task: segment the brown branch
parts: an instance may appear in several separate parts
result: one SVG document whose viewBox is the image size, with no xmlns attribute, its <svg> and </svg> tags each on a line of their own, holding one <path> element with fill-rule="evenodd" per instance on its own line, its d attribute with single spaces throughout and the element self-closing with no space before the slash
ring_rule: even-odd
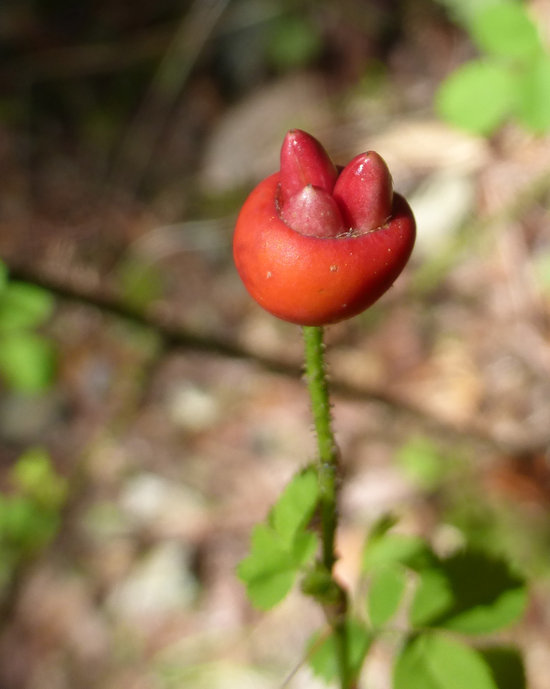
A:
<svg viewBox="0 0 550 689">
<path fill-rule="evenodd" d="M 49 291 L 62 300 L 97 308 L 106 313 L 152 330 L 161 338 L 165 351 L 173 349 L 193 350 L 252 362 L 273 373 L 296 379 L 303 375 L 302 363 L 285 361 L 279 358 L 263 355 L 215 334 L 201 335 L 186 328 L 171 315 L 165 305 L 159 304 L 144 308 L 138 308 L 123 301 L 120 296 L 106 289 L 98 276 L 91 278 L 76 271 L 62 273 L 57 269 L 33 265 L 4 257 L 12 278 L 32 283 Z M 522 439 L 515 443 L 497 438 L 488 429 L 473 423 L 457 425 L 434 416 L 414 403 L 382 388 L 355 385 L 334 377 L 331 381 L 331 389 L 338 396 L 357 401 L 379 403 L 417 424 L 426 431 L 450 440 L 467 440 L 481 443 L 490 451 L 515 453 L 536 450 L 545 445 L 548 440 L 534 438 L 529 441 Z"/>
</svg>

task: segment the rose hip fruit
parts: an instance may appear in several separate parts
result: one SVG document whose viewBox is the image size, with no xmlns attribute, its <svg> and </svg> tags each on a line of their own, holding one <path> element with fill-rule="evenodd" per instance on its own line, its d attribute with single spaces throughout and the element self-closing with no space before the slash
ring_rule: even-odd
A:
<svg viewBox="0 0 550 689">
<path fill-rule="evenodd" d="M 261 181 L 244 203 L 236 223 L 233 246 L 236 267 L 249 293 L 263 308 L 281 319 L 302 325 L 325 325 L 349 318 L 368 308 L 389 289 L 408 261 L 415 241 L 415 222 L 411 209 L 403 197 L 393 192 L 390 173 L 382 158 L 372 151 L 358 155 L 339 173 L 321 144 L 310 135 L 300 130 L 291 130 L 286 136 L 282 146 L 280 171 Z"/>
</svg>

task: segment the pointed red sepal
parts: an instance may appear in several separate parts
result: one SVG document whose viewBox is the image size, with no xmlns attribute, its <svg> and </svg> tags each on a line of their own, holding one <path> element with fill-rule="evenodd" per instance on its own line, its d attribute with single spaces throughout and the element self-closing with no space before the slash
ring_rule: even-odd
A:
<svg viewBox="0 0 550 689">
<path fill-rule="evenodd" d="M 391 215 L 393 194 L 392 179 L 388 167 L 380 155 L 373 151 L 368 151 L 355 157 L 341 172 L 334 187 L 333 194 L 340 208 L 344 221 L 349 228 L 359 232 L 364 232 L 378 228 L 385 224 Z"/>
<path fill-rule="evenodd" d="M 320 188 L 331 194 L 338 174 L 336 168 L 323 147 L 314 137 L 299 129 L 292 129 L 286 135 L 281 149 L 280 162 L 280 200 L 283 207 L 289 199 L 308 185 Z"/>
<path fill-rule="evenodd" d="M 319 237 L 335 237 L 345 231 L 344 221 L 336 202 L 329 193 L 317 187 L 307 185 L 287 201 L 282 210 L 281 217 L 287 225 L 303 235 Z"/>
</svg>

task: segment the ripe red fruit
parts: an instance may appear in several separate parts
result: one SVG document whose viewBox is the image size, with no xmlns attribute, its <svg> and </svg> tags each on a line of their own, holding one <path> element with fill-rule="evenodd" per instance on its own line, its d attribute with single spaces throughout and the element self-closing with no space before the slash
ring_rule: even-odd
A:
<svg viewBox="0 0 550 689">
<path fill-rule="evenodd" d="M 415 241 L 415 224 L 411 209 L 403 197 L 393 193 L 390 173 L 383 159 L 376 152 L 368 152 L 355 157 L 339 174 L 319 142 L 308 134 L 299 130 L 292 130 L 286 136 L 282 146 L 280 171 L 263 180 L 252 192 L 241 209 L 234 233 L 234 257 L 237 269 L 248 291 L 261 306 L 281 319 L 302 325 L 326 325 L 354 316 L 375 302 L 393 283 L 409 259 Z"/>
</svg>

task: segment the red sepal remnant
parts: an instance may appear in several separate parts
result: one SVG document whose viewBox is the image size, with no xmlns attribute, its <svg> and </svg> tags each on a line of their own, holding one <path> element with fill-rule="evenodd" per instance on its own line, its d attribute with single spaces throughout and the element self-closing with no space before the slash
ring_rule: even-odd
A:
<svg viewBox="0 0 550 689">
<path fill-rule="evenodd" d="M 384 225 L 391 215 L 393 191 L 391 175 L 385 162 L 379 154 L 373 151 L 369 151 L 356 156 L 341 172 L 334 187 L 333 194 L 343 214 L 345 223 L 356 232 L 370 231 Z"/>
<path fill-rule="evenodd" d="M 280 161 L 281 202 L 283 208 L 288 199 L 309 185 L 315 186 L 331 194 L 338 175 L 337 169 L 321 144 L 312 136 L 298 129 L 288 131 L 281 148 Z"/>
<path fill-rule="evenodd" d="M 327 192 L 322 189 L 309 184 L 288 199 L 281 211 L 281 218 L 293 229 L 305 235 L 321 237 L 333 237 L 345 231 L 345 225 L 338 205 L 333 197 Z"/>
</svg>

